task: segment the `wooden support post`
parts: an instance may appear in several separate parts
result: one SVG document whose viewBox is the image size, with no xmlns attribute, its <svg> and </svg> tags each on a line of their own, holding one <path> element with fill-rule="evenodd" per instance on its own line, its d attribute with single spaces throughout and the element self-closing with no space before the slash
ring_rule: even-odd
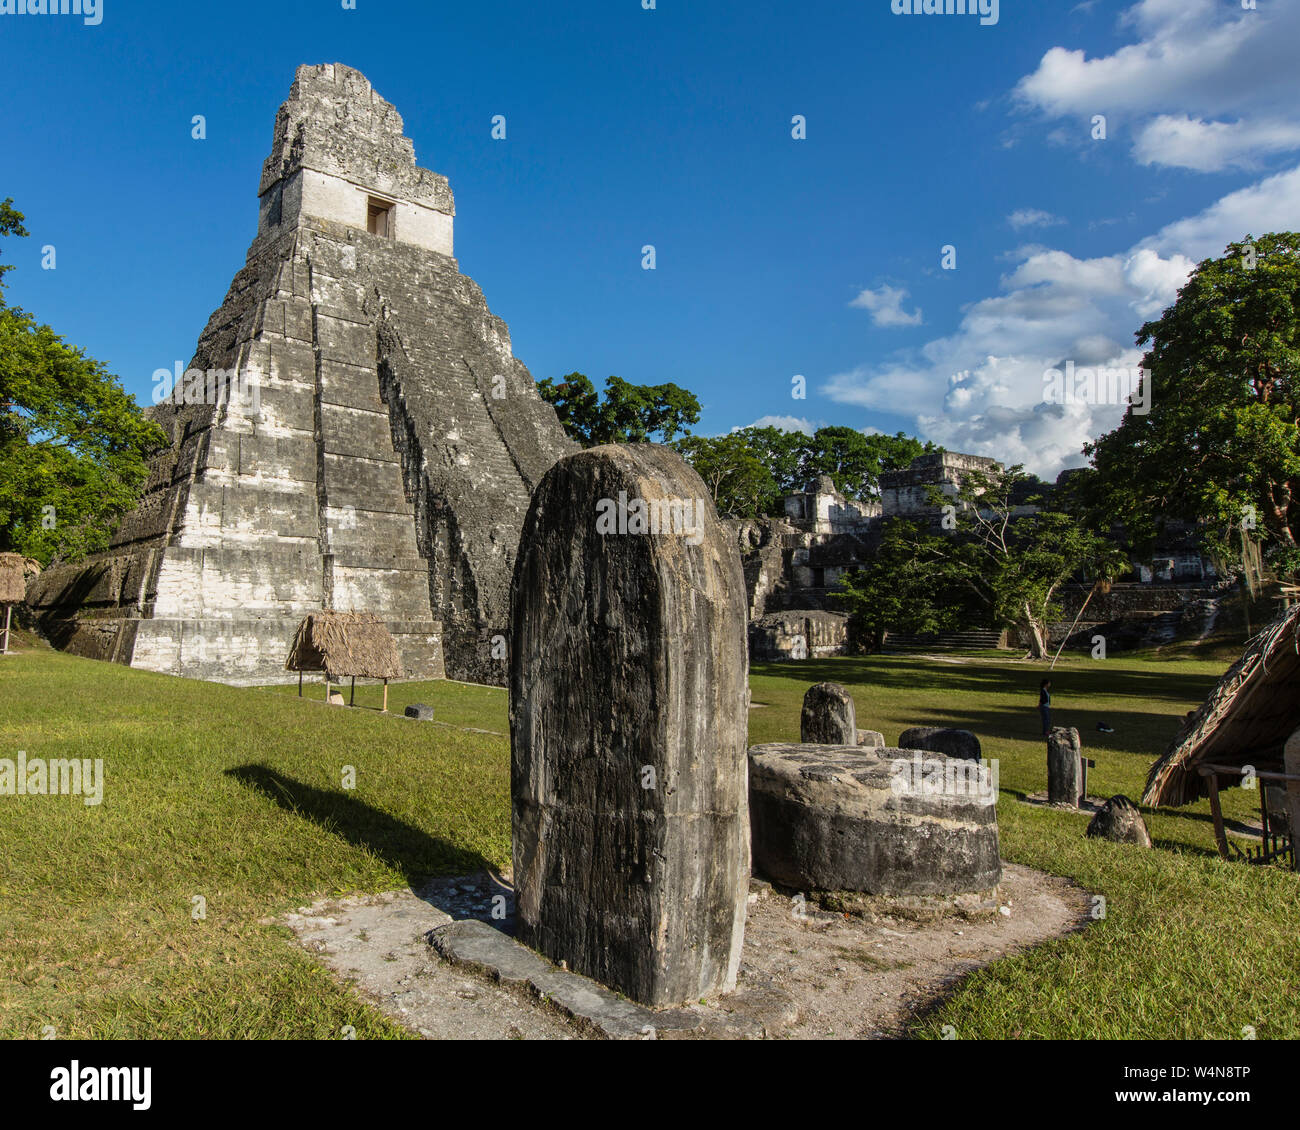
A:
<svg viewBox="0 0 1300 1130">
<path fill-rule="evenodd" d="M 1209 791 L 1216 840 L 1221 857 L 1226 860 L 1230 858 L 1230 854 L 1223 819 L 1218 787 L 1217 773 L 1211 772 L 1206 774 Z"/>
<path fill-rule="evenodd" d="M 385 677 L 383 687 L 383 705 L 382 712 L 387 713 L 388 685 L 388 679 Z"/>
<path fill-rule="evenodd" d="M 302 698 L 303 692 L 303 672 L 301 667 L 298 672 L 299 676 L 298 683 L 298 697 Z"/>
<path fill-rule="evenodd" d="M 327 673 L 326 675 L 325 682 L 325 700 L 327 704 L 329 703 L 331 691 L 331 683 Z"/>
<path fill-rule="evenodd" d="M 1284 770 L 1289 779 L 1285 782 L 1292 851 L 1292 869 L 1300 873 L 1300 778 L 1300 757 L 1300 730 L 1296 730 L 1289 738 L 1284 748 Z"/>
<path fill-rule="evenodd" d="M 353 706 L 355 702 L 355 676 L 351 676 L 351 684 L 349 706 Z"/>
<path fill-rule="evenodd" d="M 9 654 L 9 647 L 10 629 L 12 605 L 6 603 L 5 608 L 5 621 L 3 631 L 3 641 L 0 645 L 0 655 L 5 655 Z"/>
<path fill-rule="evenodd" d="M 1267 784 L 1261 780 L 1256 781 L 1259 790 L 1262 831 L 1261 836 L 1261 849 L 1266 854 L 1269 846 L 1270 832 L 1270 824 L 1267 800 Z"/>
</svg>

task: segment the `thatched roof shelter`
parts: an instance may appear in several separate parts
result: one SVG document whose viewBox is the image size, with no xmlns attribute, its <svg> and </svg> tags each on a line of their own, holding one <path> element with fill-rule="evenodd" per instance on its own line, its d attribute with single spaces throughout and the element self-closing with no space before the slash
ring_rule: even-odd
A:
<svg viewBox="0 0 1300 1130">
<path fill-rule="evenodd" d="M 324 671 L 330 682 L 339 682 L 348 677 L 389 679 L 402 677 L 403 671 L 396 643 L 384 623 L 374 613 L 325 611 L 310 613 L 298 628 L 285 667 L 292 671 Z"/>
<path fill-rule="evenodd" d="M 26 575 L 30 563 L 22 554 L 7 552 L 0 554 L 0 604 L 17 604 L 24 602 L 26 589 Z"/>
<path fill-rule="evenodd" d="M 1300 605 L 1292 607 L 1248 643 L 1242 658 L 1227 672 L 1150 771 L 1143 799 L 1145 804 L 1178 806 L 1190 803 L 1209 793 L 1207 781 L 1198 770 L 1198 766 L 1254 766 L 1257 771 L 1283 772 L 1283 746 L 1300 725 Z"/>
</svg>

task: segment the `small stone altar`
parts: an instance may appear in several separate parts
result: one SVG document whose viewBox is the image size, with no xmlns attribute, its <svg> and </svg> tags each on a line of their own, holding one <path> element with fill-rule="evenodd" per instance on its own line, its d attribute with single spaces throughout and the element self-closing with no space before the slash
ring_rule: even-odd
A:
<svg viewBox="0 0 1300 1130">
<path fill-rule="evenodd" d="M 752 848 L 755 873 L 787 887 L 812 891 L 857 891 L 883 895 L 945 895 L 990 890 L 1001 880 L 995 789 L 987 768 L 937 752 L 845 746 L 822 746 L 775 743 L 749 749 Z"/>
</svg>

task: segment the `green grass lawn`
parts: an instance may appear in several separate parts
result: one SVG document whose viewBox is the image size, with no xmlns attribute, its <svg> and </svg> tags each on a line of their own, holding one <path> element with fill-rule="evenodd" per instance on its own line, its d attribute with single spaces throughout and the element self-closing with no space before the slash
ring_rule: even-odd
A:
<svg viewBox="0 0 1300 1130">
<path fill-rule="evenodd" d="M 325 707 L 319 683 L 300 701 L 293 688 L 241 689 L 175 679 L 33 649 L 0 661 L 0 756 L 104 758 L 106 783 L 103 805 L 87 806 L 77 797 L 0 797 L 0 1037 L 38 1037 L 48 1025 L 61 1037 L 336 1038 L 349 1023 L 361 1038 L 403 1036 L 403 1031 L 334 982 L 273 919 L 315 897 L 392 889 L 418 876 L 509 864 L 509 755 L 504 691 L 444 682 L 393 685 L 389 710 L 424 700 L 447 726 L 378 715 L 379 687 L 358 687 L 358 710 Z M 1001 962 L 967 980 L 943 1006 L 916 1024 L 916 1035 L 932 1036 L 951 1023 L 962 1037 L 1238 1038 L 1248 1025 L 1262 1038 L 1300 1038 L 1296 925 L 1300 920 L 1300 875 L 1219 861 L 1205 804 L 1146 817 L 1159 849 L 1149 852 L 1085 840 L 1086 817 L 1023 805 L 1017 797 L 1045 788 L 1045 755 L 1034 707 L 1041 668 L 989 658 L 958 664 L 892 656 L 755 666 L 751 741 L 797 740 L 801 696 L 810 683 L 832 678 L 853 690 L 862 726 L 882 730 L 892 744 L 906 725 L 941 723 L 972 728 L 999 763 L 1003 857 L 1072 878 L 1107 898 L 1107 916 L 1081 933 Z M 1058 724 L 1077 725 L 1097 762 L 1091 792 L 1138 794 L 1151 759 L 1222 670 L 1222 662 L 1115 659 L 1062 662 L 1054 674 Z M 1255 795 L 1233 790 L 1224 800 L 1229 817 L 1249 814 Z M 205 899 L 206 918 L 192 917 L 194 896 Z M 355 771 L 355 789 L 342 788 L 347 766 Z M 1101 718 L 1117 732 L 1096 733 Z"/>
</svg>

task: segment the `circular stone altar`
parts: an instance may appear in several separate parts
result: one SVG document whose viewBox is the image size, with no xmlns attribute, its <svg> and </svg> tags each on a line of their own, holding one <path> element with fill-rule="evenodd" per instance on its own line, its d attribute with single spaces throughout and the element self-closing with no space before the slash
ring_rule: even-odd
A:
<svg viewBox="0 0 1300 1130">
<path fill-rule="evenodd" d="M 749 748 L 749 800 L 754 872 L 781 885 L 809 891 L 855 891 L 878 895 L 948 895 L 990 890 L 1001 878 L 996 806 L 996 778 L 986 766 L 933 751 L 776 743 Z"/>
</svg>

